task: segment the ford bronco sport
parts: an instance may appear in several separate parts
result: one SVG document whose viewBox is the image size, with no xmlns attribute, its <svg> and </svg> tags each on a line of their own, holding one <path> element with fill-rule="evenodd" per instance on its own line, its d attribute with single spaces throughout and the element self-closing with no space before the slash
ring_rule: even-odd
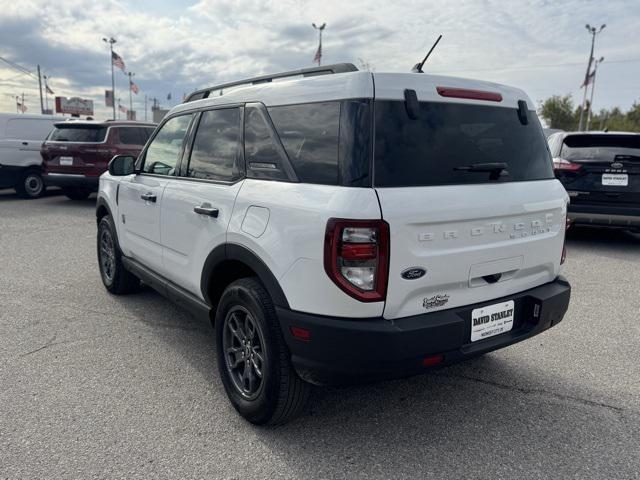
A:
<svg viewBox="0 0 640 480">
<path fill-rule="evenodd" d="M 170 111 L 136 160 L 131 156 L 116 156 L 99 182 L 97 251 L 102 282 L 114 294 L 133 292 L 142 281 L 215 324 L 218 370 L 231 403 L 247 419 L 255 424 L 282 423 L 302 410 L 310 385 L 359 381 L 414 374 L 476 356 L 527 339 L 560 322 L 568 307 L 571 287 L 559 273 L 563 257 L 568 196 L 553 172 L 551 157 L 531 100 L 520 90 L 491 83 L 422 74 L 362 73 L 348 63 L 251 79 L 198 91 Z"/>
</svg>

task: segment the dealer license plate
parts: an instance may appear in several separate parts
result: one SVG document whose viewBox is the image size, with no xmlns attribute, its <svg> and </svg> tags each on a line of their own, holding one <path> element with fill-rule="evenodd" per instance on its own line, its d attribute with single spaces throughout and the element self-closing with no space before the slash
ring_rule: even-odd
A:
<svg viewBox="0 0 640 480">
<path fill-rule="evenodd" d="M 73 165 L 73 157 L 66 156 L 63 156 L 59 157 L 59 164 L 62 166 L 68 166 Z"/>
<path fill-rule="evenodd" d="M 513 327 L 514 315 L 514 301 L 512 300 L 507 302 L 491 305 L 472 310 L 471 321 L 471 340 L 472 342 L 484 339 L 510 331 Z"/>
<path fill-rule="evenodd" d="M 628 186 L 628 174 L 602 174 L 602 185 L 609 186 Z"/>
</svg>

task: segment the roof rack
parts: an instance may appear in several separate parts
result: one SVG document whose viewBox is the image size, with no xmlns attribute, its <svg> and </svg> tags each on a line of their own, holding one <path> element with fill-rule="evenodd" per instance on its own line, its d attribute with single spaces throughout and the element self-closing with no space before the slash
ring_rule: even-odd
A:
<svg viewBox="0 0 640 480">
<path fill-rule="evenodd" d="M 275 79 L 298 76 L 306 77 L 323 75 L 344 73 L 358 71 L 357 67 L 349 62 L 302 69 L 268 75 L 265 75 L 243 80 L 226 83 L 198 90 L 190 94 L 184 102 L 185 103 L 210 97 L 213 92 L 220 91 L 222 96 L 222 90 L 231 87 L 243 85 L 252 85 L 271 82 Z"/>
</svg>

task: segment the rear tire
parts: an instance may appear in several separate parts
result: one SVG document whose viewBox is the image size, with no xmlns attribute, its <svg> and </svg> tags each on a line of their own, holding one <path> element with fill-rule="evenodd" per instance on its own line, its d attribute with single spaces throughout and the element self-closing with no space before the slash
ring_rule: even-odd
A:
<svg viewBox="0 0 640 480">
<path fill-rule="evenodd" d="M 83 187 L 68 187 L 63 189 L 64 194 L 71 200 L 84 200 L 88 198 L 92 192 L 91 190 Z"/>
<path fill-rule="evenodd" d="M 23 174 L 22 174 L 18 183 L 15 188 L 19 196 L 23 198 L 35 199 L 41 197 L 44 193 L 46 189 L 41 173 L 36 169 L 28 170 Z"/>
<path fill-rule="evenodd" d="M 100 221 L 98 226 L 97 243 L 97 252 L 98 260 L 102 282 L 107 290 L 112 293 L 118 295 L 132 293 L 138 290 L 140 285 L 140 280 L 130 272 L 126 270 L 122 261 L 122 256 L 117 241 L 116 230 L 110 215 L 105 215 Z"/>
<path fill-rule="evenodd" d="M 223 293 L 216 312 L 216 345 L 219 372 L 226 392 L 235 409 L 249 422 L 259 425 L 272 425 L 285 423 L 299 414 L 305 405 L 312 387 L 298 376 L 291 363 L 289 351 L 284 340 L 271 298 L 257 278 L 244 278 L 231 283 Z"/>
</svg>

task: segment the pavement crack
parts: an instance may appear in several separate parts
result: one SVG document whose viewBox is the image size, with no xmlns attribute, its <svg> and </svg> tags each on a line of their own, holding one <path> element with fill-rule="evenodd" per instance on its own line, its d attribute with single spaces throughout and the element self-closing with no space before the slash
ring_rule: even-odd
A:
<svg viewBox="0 0 640 480">
<path fill-rule="evenodd" d="M 448 374 L 447 376 L 466 380 L 491 386 L 505 390 L 514 391 L 526 395 L 537 394 L 555 398 L 561 400 L 574 402 L 586 406 L 608 409 L 617 413 L 624 413 L 627 409 L 602 402 L 595 401 L 569 395 L 557 393 L 542 389 L 528 388 L 515 386 L 480 378 L 457 374 Z M 442 377 L 445 375 L 437 375 Z"/>
<path fill-rule="evenodd" d="M 20 359 L 41 351 L 53 346 L 64 345 L 68 345 L 85 342 L 86 341 L 107 336 L 107 334 L 102 334 L 100 335 L 95 335 L 77 339 L 63 340 L 56 342 L 55 339 L 57 335 L 55 335 L 48 341 L 42 346 L 36 349 L 30 351 L 23 354 L 19 355 Z"/>
</svg>

